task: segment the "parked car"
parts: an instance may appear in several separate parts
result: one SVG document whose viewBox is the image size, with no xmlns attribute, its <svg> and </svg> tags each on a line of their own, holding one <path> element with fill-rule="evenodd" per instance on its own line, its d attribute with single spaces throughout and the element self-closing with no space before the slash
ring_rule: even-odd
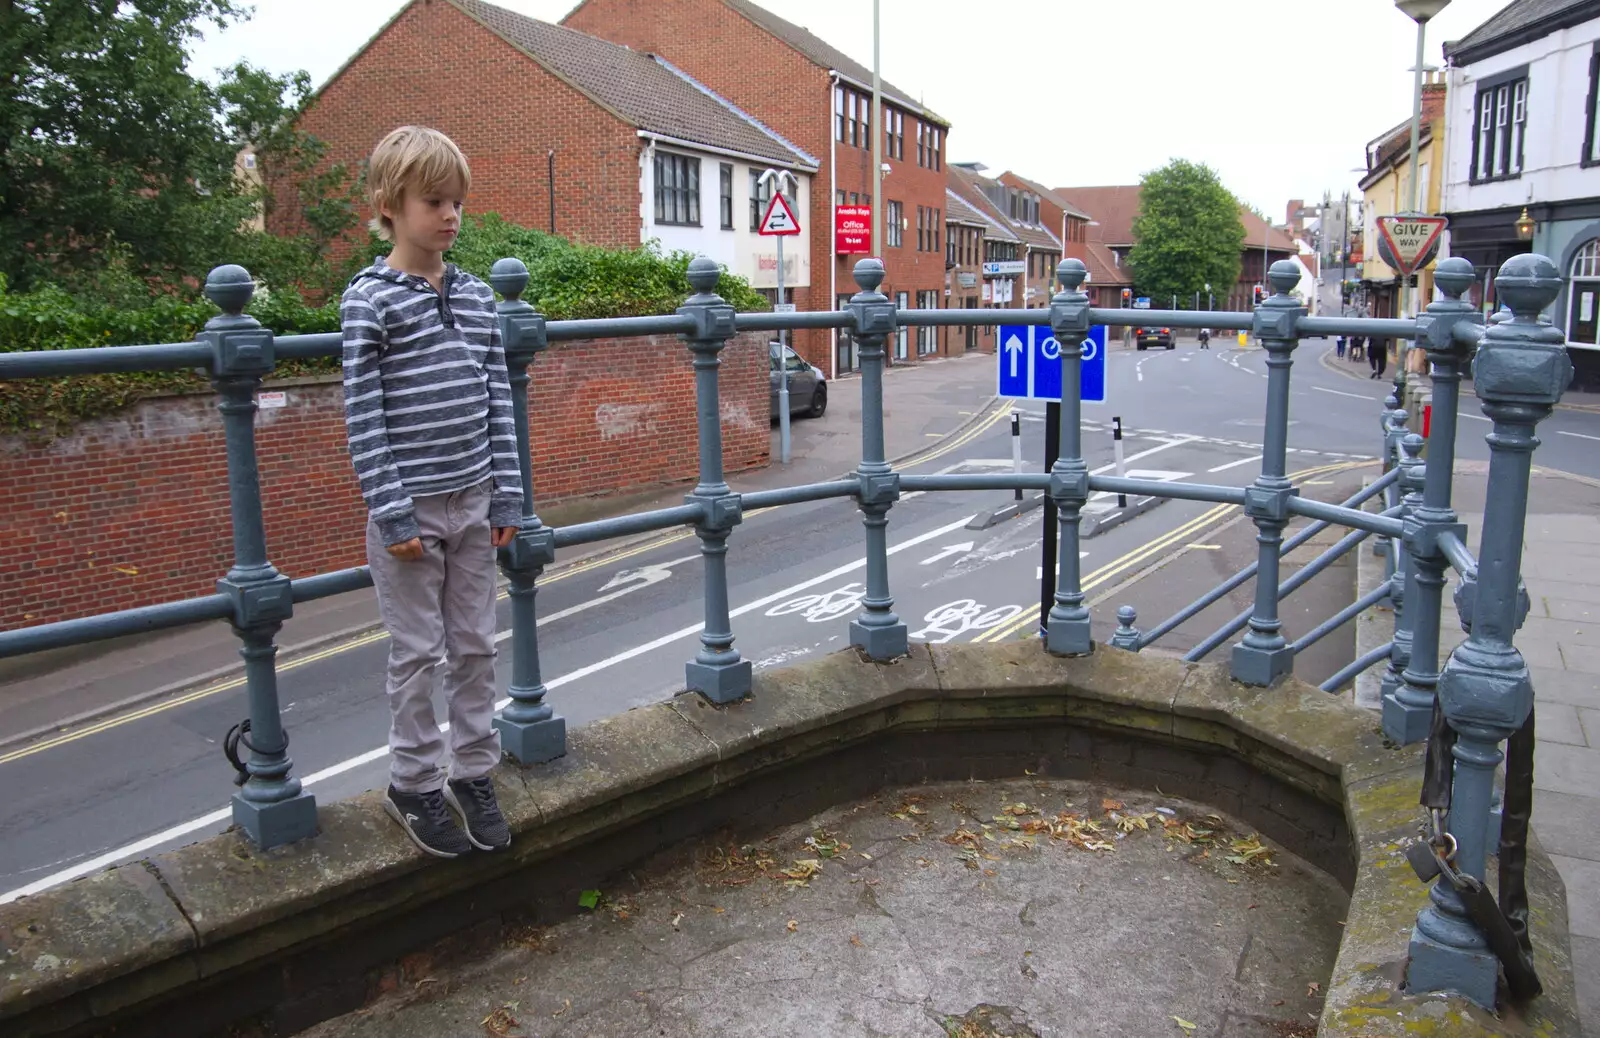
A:
<svg viewBox="0 0 1600 1038">
<path fill-rule="evenodd" d="M 827 381 L 822 371 L 808 363 L 791 348 L 770 341 L 769 346 L 770 374 L 770 399 L 771 413 L 775 421 L 779 415 L 779 397 L 781 374 L 780 362 L 788 367 L 790 414 L 803 414 L 812 418 L 820 418 L 825 414 L 827 403 Z"/>
<path fill-rule="evenodd" d="M 1170 327 L 1141 326 L 1136 329 L 1135 340 L 1137 349 L 1142 351 L 1150 347 L 1160 347 L 1170 350 L 1175 349 L 1175 337 Z"/>
</svg>

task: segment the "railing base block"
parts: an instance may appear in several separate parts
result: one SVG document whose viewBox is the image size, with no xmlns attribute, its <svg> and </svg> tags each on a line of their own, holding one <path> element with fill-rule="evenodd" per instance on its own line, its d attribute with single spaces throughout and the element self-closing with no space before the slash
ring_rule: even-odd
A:
<svg viewBox="0 0 1600 1038">
<path fill-rule="evenodd" d="M 1427 739 L 1431 726 L 1433 709 L 1431 703 L 1424 705 L 1406 703 L 1396 694 L 1385 693 L 1382 700 L 1381 722 L 1383 734 L 1392 741 L 1401 745 L 1410 745 Z"/>
<path fill-rule="evenodd" d="M 497 715 L 492 722 L 494 729 L 500 733 L 502 751 L 520 765 L 524 766 L 543 763 L 562 757 L 566 752 L 566 723 L 564 717 L 556 716 L 532 722 L 518 722 Z"/>
<path fill-rule="evenodd" d="M 729 664 L 721 665 L 691 662 L 686 665 L 686 690 L 697 692 L 710 702 L 720 705 L 733 703 L 750 696 L 753 684 L 753 669 L 750 661 L 741 660 Z"/>
<path fill-rule="evenodd" d="M 1247 685 L 1262 687 L 1270 686 L 1293 672 L 1294 653 L 1286 644 L 1280 648 L 1265 649 L 1242 643 L 1233 646 L 1230 664 L 1230 672 L 1233 679 Z"/>
<path fill-rule="evenodd" d="M 1439 991 L 1454 992 L 1492 1011 L 1495 1007 L 1495 998 L 1499 971 L 1498 959 L 1486 948 L 1466 948 L 1443 944 L 1414 929 L 1410 943 L 1404 990 L 1414 994 Z"/>
<path fill-rule="evenodd" d="M 265 850 L 299 841 L 315 835 L 317 830 L 317 815 L 315 799 L 312 794 L 303 792 L 284 800 L 263 803 L 249 800 L 240 792 L 232 797 L 232 820 L 259 850 Z"/>
<path fill-rule="evenodd" d="M 909 634 L 906 624 L 895 624 L 883 627 L 867 626 L 856 620 L 849 624 L 850 644 L 859 648 L 870 658 L 880 663 L 906 656 L 909 651 Z"/>
<path fill-rule="evenodd" d="M 1044 637 L 1046 650 L 1052 655 L 1061 656 L 1082 656 L 1092 653 L 1094 646 L 1091 629 L 1091 622 L 1088 618 L 1076 619 L 1049 618 Z"/>
</svg>

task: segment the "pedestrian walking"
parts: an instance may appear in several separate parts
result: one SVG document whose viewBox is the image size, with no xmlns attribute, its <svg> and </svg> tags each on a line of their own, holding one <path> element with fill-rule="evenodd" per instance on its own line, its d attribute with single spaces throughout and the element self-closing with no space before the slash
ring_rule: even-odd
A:
<svg viewBox="0 0 1600 1038">
<path fill-rule="evenodd" d="M 352 279 L 342 297 L 344 399 L 350 452 L 369 514 L 366 549 L 381 616 L 391 638 L 385 684 L 390 713 L 390 780 L 383 807 L 424 853 L 445 858 L 508 847 L 512 839 L 489 774 L 502 755 L 495 728 L 496 549 L 509 546 L 521 521 L 522 489 L 508 375 L 490 287 L 442 259 L 456 238 L 471 177 L 466 159 L 451 139 L 434 130 L 405 125 L 386 136 L 371 155 L 367 175 L 374 231 L 393 248 Z M 450 761 L 443 762 L 444 743 L 433 705 L 436 676 L 441 676 L 450 725 Z"/>
<path fill-rule="evenodd" d="M 1341 335 L 1336 338 L 1336 357 L 1340 359 L 1344 358 L 1346 352 L 1347 340 L 1346 336 Z"/>
<path fill-rule="evenodd" d="M 1352 361 L 1364 358 L 1366 345 L 1366 340 L 1365 336 L 1359 335 L 1353 335 L 1350 340 L 1349 357 Z"/>
<path fill-rule="evenodd" d="M 1371 370 L 1370 379 L 1381 379 L 1386 371 L 1389 347 L 1389 338 L 1373 337 L 1367 349 L 1367 358 Z"/>
<path fill-rule="evenodd" d="M 1208 328 L 1201 328 L 1198 335 L 1199 343 L 1201 349 L 1205 350 L 1209 350 L 1210 332 Z"/>
</svg>

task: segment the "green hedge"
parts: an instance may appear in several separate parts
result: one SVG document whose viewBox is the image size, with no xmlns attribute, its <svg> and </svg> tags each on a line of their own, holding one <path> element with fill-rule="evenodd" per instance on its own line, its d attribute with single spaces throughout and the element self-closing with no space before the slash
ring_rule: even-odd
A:
<svg viewBox="0 0 1600 1038">
<path fill-rule="evenodd" d="M 523 298 L 551 320 L 670 314 L 691 291 L 687 279 L 688 253 L 662 254 L 654 243 L 637 249 L 607 249 L 582 245 L 513 224 L 494 214 L 465 220 L 462 236 L 448 258 L 486 280 L 493 261 L 511 255 L 523 260 L 530 270 L 530 284 Z M 52 285 L 26 294 L 9 293 L 0 277 L 0 353 L 191 341 L 217 309 L 203 298 L 157 297 L 141 308 L 116 308 Z M 66 433 L 78 421 L 111 413 L 151 395 L 206 387 L 204 378 L 187 370 L 0 382 L 0 431 L 49 437 Z M 292 290 L 258 294 L 246 311 L 278 335 L 338 331 L 337 296 L 321 306 L 311 306 Z M 741 278 L 724 273 L 718 288 L 723 297 L 740 311 L 769 309 L 767 301 Z M 337 361 L 331 360 L 281 363 L 275 373 L 281 377 L 338 371 Z M 361 266 L 385 247 L 374 240 L 356 265 Z"/>
</svg>

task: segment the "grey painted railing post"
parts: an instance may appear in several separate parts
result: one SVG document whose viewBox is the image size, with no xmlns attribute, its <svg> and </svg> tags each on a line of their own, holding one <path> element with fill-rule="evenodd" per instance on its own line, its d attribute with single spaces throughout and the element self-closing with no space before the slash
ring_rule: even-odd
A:
<svg viewBox="0 0 1600 1038">
<path fill-rule="evenodd" d="M 887 551 L 887 514 L 899 495 L 899 476 L 886 461 L 883 407 L 883 381 L 886 339 L 895 332 L 896 312 L 893 303 L 878 290 L 886 274 L 880 259 L 868 258 L 857 262 L 853 275 L 859 289 L 848 304 L 854 319 L 861 375 L 862 422 L 862 460 L 857 471 L 857 497 L 865 528 L 867 585 L 862 614 L 850 623 L 850 643 L 861 648 L 870 658 L 881 661 L 904 656 L 909 650 L 908 628 L 892 610 L 894 602 L 889 590 Z"/>
<path fill-rule="evenodd" d="M 1405 436 L 1404 424 L 1409 420 L 1409 413 L 1400 404 L 1398 397 L 1391 393 L 1383 402 L 1383 407 L 1380 413 L 1380 428 L 1382 432 L 1382 466 L 1385 474 L 1399 464 L 1399 442 Z M 1372 554 L 1386 558 L 1386 576 L 1392 576 L 1395 568 L 1395 562 L 1390 538 L 1384 534 L 1373 537 Z M 1400 492 L 1397 486 L 1392 485 L 1384 494 L 1386 506 L 1392 508 L 1399 502 Z"/>
<path fill-rule="evenodd" d="M 251 752 L 244 766 L 248 777 L 232 799 L 232 819 L 259 848 L 266 849 L 310 837 L 317 831 L 315 799 L 292 777 L 277 688 L 275 636 L 293 612 L 290 580 L 268 562 L 254 427 L 259 386 L 275 364 L 273 334 L 242 312 L 253 294 L 254 284 L 245 268 L 227 264 L 211 271 L 204 288 L 205 295 L 222 310 L 197 337 L 212 350 L 212 382 L 217 391 L 225 433 L 234 563 L 216 588 L 232 599 L 232 627 L 241 642 L 249 707 L 249 730 L 240 740 Z"/>
<path fill-rule="evenodd" d="M 1090 332 L 1089 298 L 1080 289 L 1088 274 L 1086 266 L 1076 258 L 1061 262 L 1056 273 L 1062 288 L 1052 299 L 1050 311 L 1051 332 L 1058 344 L 1062 367 L 1059 452 L 1050 474 L 1049 493 L 1057 509 L 1060 537 L 1056 588 L 1047 623 L 1046 649 L 1054 655 L 1083 655 L 1092 651 L 1091 616 L 1081 587 L 1080 538 L 1081 511 L 1089 496 L 1087 464 L 1082 456 L 1081 415 L 1081 392 L 1082 344 Z"/>
<path fill-rule="evenodd" d="M 1118 626 L 1111 637 L 1109 642 L 1112 646 L 1134 652 L 1138 652 L 1141 633 L 1137 627 L 1137 611 L 1132 605 L 1122 605 L 1118 611 Z"/>
<path fill-rule="evenodd" d="M 721 272 L 719 264 L 702 255 L 690 262 L 687 278 L 695 291 L 676 312 L 693 319 L 696 328 L 683 336 L 693 356 L 696 383 L 699 483 L 684 503 L 698 506 L 702 512 L 694 528 L 700 539 L 705 572 L 702 648 L 686 666 L 686 688 L 717 704 L 732 703 L 749 695 L 752 687 L 752 665 L 733 647 L 726 562 L 728 536 L 742 520 L 741 497 L 732 491 L 724 478 L 719 389 L 720 352 L 735 333 L 735 310 L 715 293 Z"/>
<path fill-rule="evenodd" d="M 1554 302 L 1562 282 L 1558 268 L 1546 257 L 1527 253 L 1505 262 L 1495 280 L 1496 292 L 1513 310 L 1513 320 L 1486 328 L 1473 365 L 1474 388 L 1494 428 L 1487 438 L 1491 455 L 1478 565 L 1478 584 L 1469 637 L 1451 653 L 1438 682 L 1440 708 L 1456 736 L 1448 829 L 1458 848 L 1454 868 L 1482 883 L 1485 875 L 1489 818 L 1495 771 L 1503 757 L 1499 744 L 1522 726 L 1534 704 L 1530 673 L 1512 640 L 1518 621 L 1518 588 L 1533 451 L 1538 445 L 1536 425 L 1550 414 L 1571 379 L 1572 367 L 1559 330 L 1540 321 L 1540 313 Z M 1431 904 L 1419 914 L 1410 944 L 1406 983 L 1412 991 L 1450 990 L 1491 1008 L 1495 1003 L 1498 963 L 1469 917 L 1459 895 L 1448 883 L 1436 882 L 1430 894 Z"/>
<path fill-rule="evenodd" d="M 1255 601 L 1248 632 L 1234 647 L 1231 660 L 1231 676 L 1246 685 L 1265 686 L 1292 672 L 1294 654 L 1283 634 L 1278 607 L 1280 563 L 1279 549 L 1289 518 L 1289 502 L 1298 492 L 1287 477 L 1287 439 L 1292 355 L 1298 344 L 1296 322 L 1308 311 L 1287 293 L 1299 282 L 1299 270 L 1291 261 L 1274 262 L 1268 276 L 1275 293 L 1255 309 L 1253 332 L 1266 350 L 1269 380 L 1260 475 L 1247 490 L 1244 511 L 1257 524 L 1258 560 Z"/>
<path fill-rule="evenodd" d="M 566 719 L 553 713 L 542 678 L 537 641 L 536 584 L 545 567 L 555 560 L 554 530 L 544 526 L 534 510 L 529 425 L 529 366 L 548 345 L 545 319 L 521 298 L 530 278 L 525 264 L 516 258 L 505 258 L 492 265 L 489 282 L 504 299 L 497 304 L 497 320 L 509 376 L 523 494 L 523 517 L 517 534 L 510 545 L 499 553 L 501 568 L 508 579 L 511 608 L 512 673 L 509 694 L 511 701 L 494 720 L 504 752 L 523 765 L 546 762 L 565 754 Z"/>
<path fill-rule="evenodd" d="M 1394 629 L 1389 659 L 1381 684 L 1380 705 L 1397 693 L 1403 682 L 1403 674 L 1410 665 L 1413 637 L 1410 616 L 1406 603 L 1407 595 L 1413 586 L 1413 575 L 1407 551 L 1395 551 L 1393 571 L 1389 577 L 1389 601 L 1393 611 Z M 1401 474 L 1397 482 L 1401 490 L 1402 523 L 1422 507 L 1425 482 L 1424 461 L 1421 456 L 1426 441 L 1417 433 L 1407 433 L 1400 444 L 1401 457 L 1398 464 Z"/>
<path fill-rule="evenodd" d="M 1448 561 L 1438 543 L 1445 533 L 1465 534 L 1451 503 L 1461 375 L 1468 348 L 1455 340 L 1454 325 L 1479 321 L 1472 305 L 1460 298 L 1475 280 L 1470 262 L 1457 256 L 1439 262 L 1434 280 L 1445 298 L 1432 302 L 1418 320 L 1420 340 L 1433 366 L 1433 405 L 1422 505 L 1406 514 L 1404 540 L 1408 580 L 1406 596 L 1407 624 L 1410 630 L 1409 658 L 1398 685 L 1385 691 L 1382 706 L 1382 726 L 1387 737 L 1408 745 L 1426 738 L 1430 729 L 1439 665 L 1440 613 Z"/>
</svg>

